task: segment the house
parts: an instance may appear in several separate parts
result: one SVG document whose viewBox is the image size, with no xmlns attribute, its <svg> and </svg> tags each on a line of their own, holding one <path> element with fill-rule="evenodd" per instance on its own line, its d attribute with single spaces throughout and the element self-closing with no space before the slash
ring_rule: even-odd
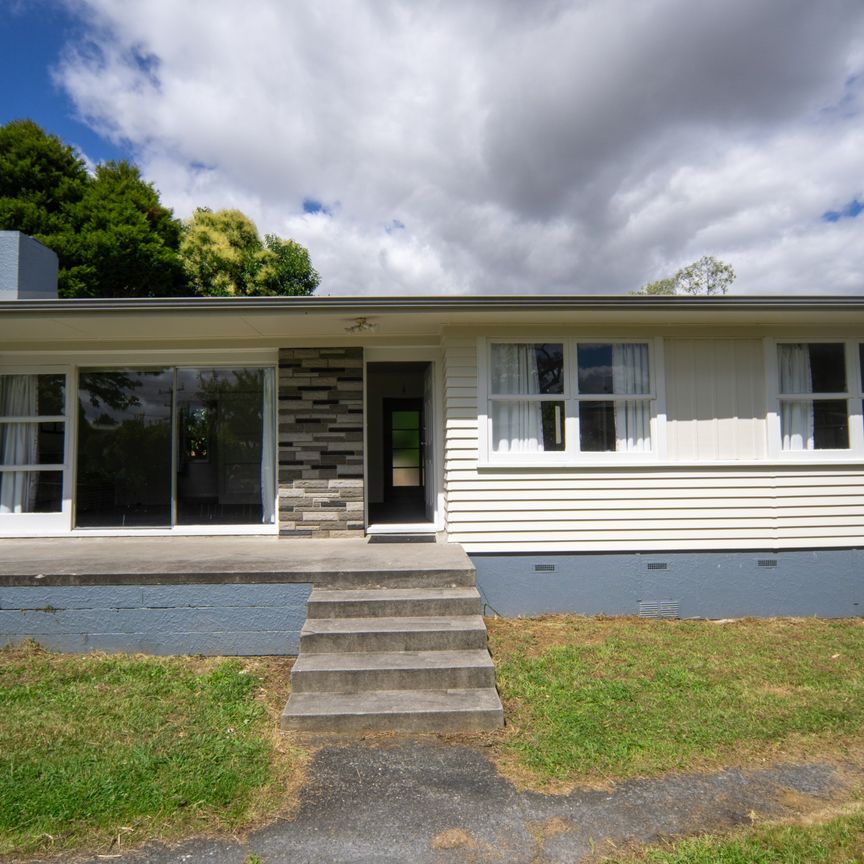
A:
<svg viewBox="0 0 864 864">
<path fill-rule="evenodd" d="M 287 555 L 294 539 L 431 535 L 470 554 L 487 609 L 507 615 L 559 611 L 677 617 L 761 615 L 859 616 L 864 608 L 864 297 L 778 297 L 501 296 L 232 298 L 113 300 L 32 299 L 24 289 L 0 295 L 0 537 L 278 536 Z"/>
</svg>

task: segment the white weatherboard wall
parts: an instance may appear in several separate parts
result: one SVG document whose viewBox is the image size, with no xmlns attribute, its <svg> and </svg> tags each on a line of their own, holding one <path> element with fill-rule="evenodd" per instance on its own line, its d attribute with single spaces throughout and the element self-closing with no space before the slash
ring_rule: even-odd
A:
<svg viewBox="0 0 864 864">
<path fill-rule="evenodd" d="M 793 548 L 858 546 L 864 536 L 864 468 L 856 465 L 775 464 L 765 459 L 765 404 L 761 339 L 665 339 L 665 371 L 668 444 L 666 458 L 652 466 L 517 468 L 479 466 L 478 339 L 471 334 L 450 333 L 445 339 L 446 483 L 448 537 L 472 552 L 566 552 Z"/>
</svg>

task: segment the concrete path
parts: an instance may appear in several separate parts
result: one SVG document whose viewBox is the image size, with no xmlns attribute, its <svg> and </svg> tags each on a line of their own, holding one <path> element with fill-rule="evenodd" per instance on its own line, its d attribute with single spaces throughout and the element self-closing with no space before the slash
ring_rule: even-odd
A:
<svg viewBox="0 0 864 864">
<path fill-rule="evenodd" d="M 361 743 L 324 747 L 314 758 L 296 815 L 254 832 L 242 842 L 196 839 L 171 848 L 153 845 L 111 860 L 139 864 L 244 864 L 253 853 L 265 864 L 360 864 L 454 864 L 490 862 L 537 864 L 577 862 L 594 851 L 611 851 L 610 841 L 619 847 L 630 842 L 649 842 L 668 835 L 702 833 L 750 823 L 751 814 L 776 819 L 823 808 L 863 778 L 829 765 L 786 766 L 752 771 L 728 770 L 713 774 L 679 775 L 620 783 L 609 791 L 580 788 L 563 797 L 519 792 L 499 776 L 480 750 L 464 746 L 416 741 L 376 747 Z"/>
</svg>

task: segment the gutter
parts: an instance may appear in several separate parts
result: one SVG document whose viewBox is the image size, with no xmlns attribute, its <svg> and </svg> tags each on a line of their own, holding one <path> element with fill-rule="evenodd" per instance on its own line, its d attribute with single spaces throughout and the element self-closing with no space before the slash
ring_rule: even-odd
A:
<svg viewBox="0 0 864 864">
<path fill-rule="evenodd" d="M 330 296 L 275 297 L 139 298 L 16 300 L 0 300 L 0 315 L 39 312 L 47 314 L 163 312 L 228 313 L 244 313 L 264 311 L 293 312 L 304 314 L 333 314 L 360 315 L 411 312 L 421 313 L 513 311 L 634 310 L 669 311 L 719 309 L 730 311 L 793 311 L 864 310 L 864 295 L 801 295 L 795 296 L 773 295 L 698 297 L 648 297 L 628 295 L 539 296 L 535 295 L 408 296 L 396 297 Z"/>
</svg>

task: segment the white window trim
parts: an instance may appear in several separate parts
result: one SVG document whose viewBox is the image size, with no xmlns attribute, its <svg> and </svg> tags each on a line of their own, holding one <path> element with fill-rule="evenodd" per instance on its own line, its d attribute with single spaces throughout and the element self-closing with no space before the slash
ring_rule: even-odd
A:
<svg viewBox="0 0 864 864">
<path fill-rule="evenodd" d="M 764 338 L 764 350 L 766 381 L 766 450 L 769 460 L 784 464 L 860 464 L 864 456 L 864 418 L 862 414 L 862 402 L 864 398 L 864 388 L 859 359 L 859 346 L 864 340 L 857 338 L 838 338 L 803 336 L 799 338 Z M 780 417 L 780 404 L 783 399 L 797 399 L 805 400 L 822 399 L 844 399 L 847 403 L 848 415 L 849 449 L 823 449 L 786 451 L 782 449 L 782 437 Z M 845 348 L 847 391 L 843 393 L 793 394 L 779 394 L 778 346 L 782 344 L 826 343 L 843 344 Z"/>
<path fill-rule="evenodd" d="M 551 333 L 545 333 L 541 336 L 509 337 L 478 337 L 478 396 L 479 466 L 494 468 L 621 467 L 656 466 L 666 458 L 666 394 L 665 389 L 663 341 L 661 337 L 598 337 L 582 338 Z M 560 394 L 545 394 L 511 397 L 531 401 L 564 402 L 565 450 L 525 454 L 494 453 L 491 443 L 492 428 L 488 408 L 493 398 L 508 399 L 500 394 L 494 398 L 490 392 L 491 344 L 529 344 L 534 343 L 552 344 L 561 343 L 564 347 L 564 392 Z M 575 383 L 578 379 L 577 348 L 579 344 L 616 344 L 639 343 L 648 344 L 651 393 L 631 397 L 650 402 L 653 408 L 649 422 L 652 450 L 648 452 L 628 453 L 619 451 L 585 452 L 578 450 L 579 432 L 578 404 L 582 401 L 611 401 L 607 394 L 577 394 Z"/>
<path fill-rule="evenodd" d="M 66 378 L 65 418 L 66 428 L 64 451 L 62 509 L 58 513 L 0 514 L 0 537 L 49 536 L 188 536 L 215 535 L 279 535 L 278 431 L 279 371 L 277 349 L 207 350 L 159 350 L 151 351 L 94 351 L 69 355 L 62 351 L 50 356 L 51 362 L 45 362 L 45 355 L 26 352 L 16 354 L 0 353 L 0 374 L 64 374 Z M 274 520 L 273 524 L 192 525 L 126 529 L 120 528 L 74 528 L 74 493 L 76 482 L 78 427 L 78 376 L 82 369 L 114 369 L 159 367 L 163 366 L 181 368 L 199 367 L 272 368 L 275 377 L 273 415 L 274 463 L 277 467 L 274 494 Z M 37 466 L 44 471 L 51 466 Z"/>
<path fill-rule="evenodd" d="M 71 443 L 74 417 L 71 389 L 72 366 L 64 363 L 19 362 L 0 366 L 0 375 L 56 375 L 61 374 L 65 376 L 65 387 L 64 416 L 52 415 L 32 417 L 5 417 L 3 423 L 22 422 L 63 422 L 65 426 L 64 435 L 64 462 L 60 464 L 50 464 L 15 466 L 5 466 L 0 470 L 7 471 L 37 470 L 43 472 L 58 471 L 62 472 L 62 486 L 63 492 L 60 511 L 51 513 L 0 513 L 0 536 L 41 535 L 46 533 L 67 532 L 71 523 L 72 503 L 70 482 L 72 457 Z"/>
</svg>

